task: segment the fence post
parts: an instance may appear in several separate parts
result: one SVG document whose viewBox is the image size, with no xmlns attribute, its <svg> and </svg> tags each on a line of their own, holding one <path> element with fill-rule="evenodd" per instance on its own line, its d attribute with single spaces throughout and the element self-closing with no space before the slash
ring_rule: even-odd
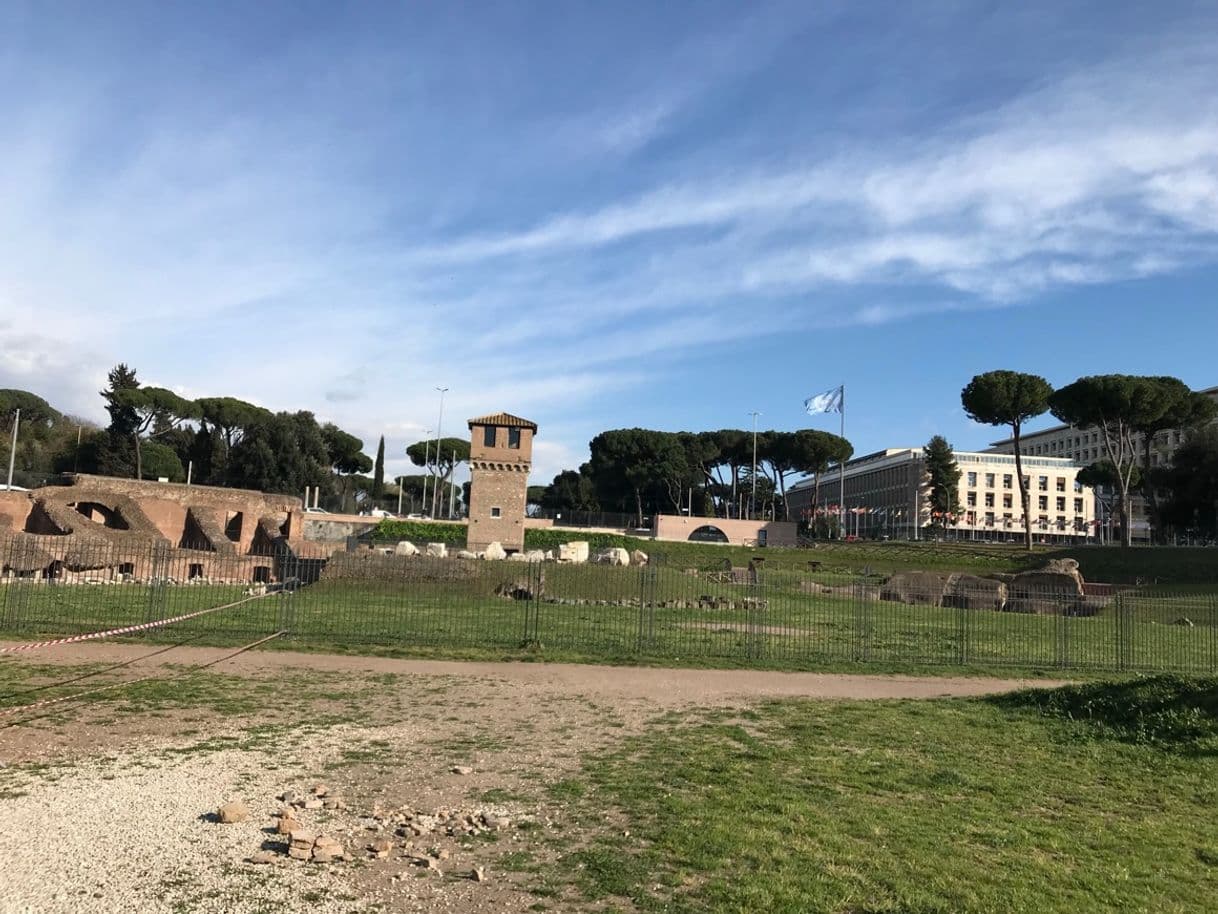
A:
<svg viewBox="0 0 1218 914">
<path fill-rule="evenodd" d="M 286 544 L 281 543 L 276 546 L 280 585 L 280 602 L 276 628 L 283 633 L 285 637 L 293 637 L 295 632 L 296 593 L 301 585 L 299 558 L 292 553 Z"/>
<path fill-rule="evenodd" d="M 751 659 L 759 659 L 762 653 L 761 611 L 763 586 L 759 572 L 751 571 L 748 591 L 750 596 L 745 603 L 747 636 L 747 656 Z"/>
<path fill-rule="evenodd" d="M 656 570 L 649 564 L 639 566 L 639 601 L 638 634 L 636 646 L 637 653 L 644 654 L 650 649 L 654 633 L 655 594 Z"/>
<path fill-rule="evenodd" d="M 853 661 L 863 662 L 867 660 L 868 651 L 867 636 L 866 601 L 864 597 L 866 584 L 859 582 L 855 582 L 852 588 L 853 643 L 852 656 Z"/>
<path fill-rule="evenodd" d="M 4 582 L 4 599 L 0 614 L 5 628 L 11 628 L 16 631 L 23 630 L 31 620 L 25 618 L 29 602 L 28 588 L 18 573 L 10 568 L 8 575 Z M 8 542 L 4 562 L 0 562 L 0 567 L 6 564 L 11 565 L 17 550 L 15 537 Z"/>
<path fill-rule="evenodd" d="M 524 633 L 523 642 L 526 647 L 540 643 L 539 624 L 540 603 L 544 586 L 544 563 L 538 562 L 530 562 L 526 564 L 529 586 L 529 598 L 522 601 L 524 612 Z"/>
<path fill-rule="evenodd" d="M 1133 655 L 1132 642 L 1133 635 L 1132 618 L 1132 608 L 1128 604 L 1124 596 L 1124 592 L 1117 587 L 1114 598 L 1117 621 L 1117 638 L 1118 670 L 1125 671 L 1131 668 Z"/>
<path fill-rule="evenodd" d="M 1059 600 L 1047 601 L 1054 610 L 1056 619 L 1054 627 L 1054 666 L 1060 669 L 1065 667 L 1067 662 L 1065 641 L 1066 639 L 1065 630 L 1066 608 L 1063 601 Z"/>
<path fill-rule="evenodd" d="M 148 599 L 146 617 L 146 622 L 158 621 L 164 617 L 165 577 L 167 573 L 167 556 L 163 554 L 159 544 L 154 539 L 149 546 L 148 577 Z"/>
<path fill-rule="evenodd" d="M 7 629 L 13 628 L 10 618 L 9 604 L 12 578 L 5 578 L 0 584 L 2 591 L 0 598 L 0 627 Z M 0 574 L 5 565 L 10 565 L 13 553 L 15 549 L 14 544 L 16 538 L 12 537 L 4 544 L 3 559 L 0 563 Z"/>
<path fill-rule="evenodd" d="M 1209 639 L 1209 672 L 1218 672 L 1218 594 L 1211 594 L 1210 599 Z"/>
</svg>

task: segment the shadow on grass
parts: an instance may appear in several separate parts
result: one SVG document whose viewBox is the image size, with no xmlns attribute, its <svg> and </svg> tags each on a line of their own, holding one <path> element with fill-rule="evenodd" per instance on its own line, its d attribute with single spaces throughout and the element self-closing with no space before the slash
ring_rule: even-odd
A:
<svg viewBox="0 0 1218 914">
<path fill-rule="evenodd" d="M 1169 674 L 1120 681 L 1088 683 L 1049 689 L 1024 690 L 988 698 L 988 702 L 1009 711 L 1030 711 L 1076 724 L 1081 727 L 1080 735 L 1155 746 L 1163 749 L 1191 754 L 1218 755 L 1218 677 L 1192 678 Z"/>
</svg>

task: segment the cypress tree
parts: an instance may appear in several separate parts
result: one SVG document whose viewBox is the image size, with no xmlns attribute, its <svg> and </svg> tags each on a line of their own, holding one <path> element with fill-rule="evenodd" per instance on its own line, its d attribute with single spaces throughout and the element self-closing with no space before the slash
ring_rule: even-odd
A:
<svg viewBox="0 0 1218 914">
<path fill-rule="evenodd" d="M 952 447 L 942 435 L 934 435 L 923 449 L 924 465 L 930 487 L 931 527 L 937 529 L 944 529 L 961 511 L 958 489 L 961 472 L 956 462 Z"/>
<path fill-rule="evenodd" d="M 371 496 L 374 505 L 379 507 L 384 492 L 384 467 L 385 445 L 383 434 L 379 439 L 374 466 L 374 473 Z"/>
</svg>

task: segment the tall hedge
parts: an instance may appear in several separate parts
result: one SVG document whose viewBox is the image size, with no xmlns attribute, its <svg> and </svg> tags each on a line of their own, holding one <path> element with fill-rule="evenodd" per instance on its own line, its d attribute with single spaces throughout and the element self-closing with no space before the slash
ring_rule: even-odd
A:
<svg viewBox="0 0 1218 914">
<path fill-rule="evenodd" d="M 467 526 L 462 524 L 423 522 L 385 518 L 380 521 L 372 534 L 375 541 L 395 541 L 408 540 L 420 542 L 437 542 L 449 545 L 465 545 L 467 538 Z"/>
</svg>

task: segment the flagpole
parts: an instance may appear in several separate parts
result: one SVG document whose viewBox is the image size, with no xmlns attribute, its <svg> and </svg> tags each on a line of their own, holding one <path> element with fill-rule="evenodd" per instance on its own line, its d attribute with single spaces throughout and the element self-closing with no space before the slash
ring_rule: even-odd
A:
<svg viewBox="0 0 1218 914">
<path fill-rule="evenodd" d="M 842 531 L 844 527 L 845 519 L 844 484 L 844 462 L 839 463 L 839 539 L 843 535 Z M 839 415 L 840 421 L 840 437 L 845 438 L 844 432 L 845 416 L 845 406 L 844 383 L 840 388 L 841 394 L 839 403 L 840 409 Z"/>
</svg>

